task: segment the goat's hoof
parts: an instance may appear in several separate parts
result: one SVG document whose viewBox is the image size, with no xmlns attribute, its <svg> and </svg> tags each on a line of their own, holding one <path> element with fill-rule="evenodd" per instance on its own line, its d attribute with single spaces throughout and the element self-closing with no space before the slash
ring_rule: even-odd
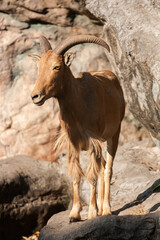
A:
<svg viewBox="0 0 160 240">
<path fill-rule="evenodd" d="M 102 215 L 112 215 L 112 212 L 109 210 L 105 211 L 103 211 Z"/>
<path fill-rule="evenodd" d="M 99 211 L 98 214 L 98 216 L 102 216 L 102 211 Z"/>
<path fill-rule="evenodd" d="M 93 218 L 97 217 L 97 209 L 91 208 L 89 210 L 88 216 L 88 220 Z"/>
<path fill-rule="evenodd" d="M 69 221 L 69 223 L 78 222 L 80 221 L 80 219 L 72 218 L 70 218 Z"/>
</svg>

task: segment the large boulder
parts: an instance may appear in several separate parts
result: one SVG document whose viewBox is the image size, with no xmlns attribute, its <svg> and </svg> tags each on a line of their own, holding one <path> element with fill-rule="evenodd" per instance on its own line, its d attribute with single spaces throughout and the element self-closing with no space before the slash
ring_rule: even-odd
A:
<svg viewBox="0 0 160 240">
<path fill-rule="evenodd" d="M 0 239 L 7 240 L 12 240 L 21 239 L 22 236 L 26 236 L 42 228 L 46 223 L 49 218 L 54 214 L 67 209 L 70 202 L 71 196 L 71 188 L 65 178 L 61 171 L 56 171 L 59 166 L 60 168 L 59 163 L 51 163 L 44 161 L 37 160 L 24 156 L 16 156 L 16 157 L 5 159 L 0 160 L 0 230 Z"/>
<path fill-rule="evenodd" d="M 50 219 L 46 227 L 43 228 L 39 236 L 38 240 L 64 240 L 68 239 L 73 240 L 89 240 L 87 239 L 96 240 L 133 240 L 131 239 L 138 240 L 156 240 L 160 239 L 160 226 L 159 228 L 160 220 L 159 222 L 160 216 L 160 212 L 154 214 L 150 214 L 138 216 L 103 216 L 95 218 L 91 220 L 70 224 L 68 222 L 68 211 L 57 214 Z"/>
<path fill-rule="evenodd" d="M 104 29 L 104 37 L 110 46 L 111 50 L 110 54 L 107 55 L 115 73 L 117 74 L 125 91 L 126 96 L 129 107 L 134 116 L 144 125 L 158 144 L 160 145 L 160 26 L 158 23 L 160 20 L 160 6 L 159 1 L 145 0 L 140 1 L 136 0 L 135 1 L 125 0 L 120 1 L 118 0 L 85 0 L 86 6 L 96 17 L 102 20 L 105 26 Z"/>
</svg>

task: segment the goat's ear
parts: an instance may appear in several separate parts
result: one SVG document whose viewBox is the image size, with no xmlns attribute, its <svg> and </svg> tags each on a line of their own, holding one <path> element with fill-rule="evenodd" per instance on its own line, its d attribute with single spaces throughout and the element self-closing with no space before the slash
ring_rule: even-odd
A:
<svg viewBox="0 0 160 240">
<path fill-rule="evenodd" d="M 74 57 L 72 52 L 67 52 L 69 53 L 66 53 L 64 57 L 65 65 L 69 67 L 71 65 L 73 58 Z"/>
<path fill-rule="evenodd" d="M 40 59 L 40 56 L 35 54 L 30 54 L 27 56 L 31 57 L 34 62 L 38 63 Z"/>
</svg>

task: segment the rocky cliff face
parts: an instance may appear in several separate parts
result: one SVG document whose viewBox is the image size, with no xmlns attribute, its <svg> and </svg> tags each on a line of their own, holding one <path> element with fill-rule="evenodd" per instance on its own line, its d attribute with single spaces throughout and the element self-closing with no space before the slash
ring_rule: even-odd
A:
<svg viewBox="0 0 160 240">
<path fill-rule="evenodd" d="M 131 111 L 137 120 L 138 119 L 148 130 L 158 145 L 160 142 L 160 25 L 158 24 L 160 19 L 160 5 L 158 1 L 149 0 L 136 1 L 100 0 L 85 0 L 86 7 L 97 17 L 103 21 L 105 25 L 104 30 L 104 37 L 110 46 L 112 51 L 108 57 L 113 68 L 117 74 L 124 88 L 128 104 Z"/>
</svg>

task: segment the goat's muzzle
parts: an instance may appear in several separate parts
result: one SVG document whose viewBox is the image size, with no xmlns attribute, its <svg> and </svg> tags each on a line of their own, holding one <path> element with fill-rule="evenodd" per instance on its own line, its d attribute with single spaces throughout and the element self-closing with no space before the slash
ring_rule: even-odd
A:
<svg viewBox="0 0 160 240">
<path fill-rule="evenodd" d="M 33 103 L 39 106 L 43 105 L 43 104 L 45 101 L 45 95 L 37 94 L 33 94 L 35 95 L 31 95 L 31 96 Z"/>
</svg>

